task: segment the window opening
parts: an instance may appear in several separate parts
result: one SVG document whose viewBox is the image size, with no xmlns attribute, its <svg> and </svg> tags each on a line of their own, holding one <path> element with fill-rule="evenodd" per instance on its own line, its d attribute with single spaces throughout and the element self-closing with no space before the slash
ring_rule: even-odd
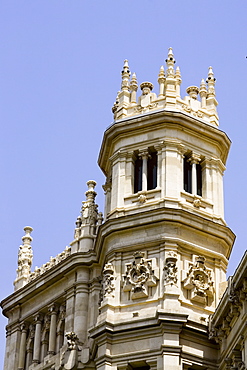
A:
<svg viewBox="0 0 247 370">
<path fill-rule="evenodd" d="M 197 195 L 202 196 L 202 168 L 200 164 L 197 164 L 196 167 L 197 183 Z"/>
<path fill-rule="evenodd" d="M 134 181 L 134 193 L 138 193 L 137 192 L 142 190 L 142 167 L 143 169 L 142 162 L 142 158 L 138 157 L 137 158 L 135 162 L 135 166 Z"/>
<path fill-rule="evenodd" d="M 134 193 L 136 193 L 143 190 L 150 190 L 155 189 L 157 186 L 157 152 L 151 149 L 148 150 L 148 154 L 147 163 L 147 173 L 143 175 L 143 171 L 145 171 L 143 164 L 143 158 L 137 153 L 136 155 L 137 157 L 134 164 Z M 143 189 L 143 176 L 145 176 L 146 174 L 147 182 L 147 188 Z"/>
<path fill-rule="evenodd" d="M 190 157 L 186 156 L 184 158 L 184 190 L 189 193 L 192 193 L 192 166 L 190 162 L 189 163 L 189 158 Z"/>
<path fill-rule="evenodd" d="M 151 152 L 149 156 L 147 166 L 147 172 L 148 170 L 147 177 L 147 190 L 155 189 L 157 186 L 157 152 Z"/>
</svg>

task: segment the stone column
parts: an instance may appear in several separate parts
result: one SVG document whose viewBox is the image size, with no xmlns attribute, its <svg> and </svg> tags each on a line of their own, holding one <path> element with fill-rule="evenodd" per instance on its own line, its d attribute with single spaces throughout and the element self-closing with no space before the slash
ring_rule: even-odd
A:
<svg viewBox="0 0 247 370">
<path fill-rule="evenodd" d="M 27 331 L 27 327 L 25 323 L 22 323 L 21 328 L 21 337 L 20 344 L 19 355 L 18 366 L 18 370 L 24 370 L 25 362 L 26 349 Z"/>
<path fill-rule="evenodd" d="M 129 194 L 133 194 L 134 190 L 134 161 L 133 152 L 128 152 L 126 155 L 126 167 L 125 186 L 125 191 L 126 195 Z"/>
<path fill-rule="evenodd" d="M 59 350 L 62 346 L 64 342 L 64 330 L 65 312 L 65 307 L 63 304 L 61 307 L 60 305 L 59 312 L 60 312 L 59 315 L 57 328 L 56 345 L 56 352 L 60 351 Z"/>
<path fill-rule="evenodd" d="M 157 188 L 162 188 L 162 177 L 163 173 L 162 168 L 162 143 L 159 144 L 154 146 L 154 147 L 157 152 Z"/>
<path fill-rule="evenodd" d="M 65 328 L 65 332 L 69 332 L 74 331 L 74 316 L 75 298 L 75 291 L 74 287 L 72 287 L 67 291 L 66 300 L 66 309 Z"/>
<path fill-rule="evenodd" d="M 41 342 L 41 338 L 42 320 L 42 316 L 41 314 L 37 314 L 35 318 L 35 329 L 34 344 L 33 361 L 31 362 L 35 363 L 39 363 L 40 361 L 40 356 Z"/>
<path fill-rule="evenodd" d="M 144 151 L 140 151 L 139 155 L 142 159 L 143 163 L 142 168 L 142 191 L 147 191 L 147 174 L 148 170 L 147 166 L 148 156 L 148 150 L 142 150 Z"/>
<path fill-rule="evenodd" d="M 87 331 L 88 309 L 88 294 L 89 296 L 88 287 L 89 273 L 87 268 L 81 268 L 77 270 L 77 278 L 75 295 L 74 318 L 74 331 L 78 337 L 80 342 L 84 343 L 87 337 Z"/>
<path fill-rule="evenodd" d="M 56 305 L 53 304 L 53 305 L 49 307 L 49 311 L 51 316 L 50 326 L 49 337 L 48 354 L 50 355 L 54 355 L 56 352 L 56 332 L 57 314 L 57 309 Z"/>
<path fill-rule="evenodd" d="M 200 157 L 194 153 L 193 153 L 190 159 L 190 161 L 192 165 L 192 193 L 193 195 L 197 195 L 197 171 L 196 166 L 200 161 Z"/>
</svg>

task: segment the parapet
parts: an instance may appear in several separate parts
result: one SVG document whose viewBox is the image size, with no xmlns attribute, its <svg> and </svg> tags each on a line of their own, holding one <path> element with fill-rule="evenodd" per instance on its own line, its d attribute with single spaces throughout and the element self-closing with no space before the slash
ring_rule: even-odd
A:
<svg viewBox="0 0 247 370">
<path fill-rule="evenodd" d="M 124 62 L 124 66 L 122 72 L 122 77 L 121 90 L 118 92 L 117 97 L 112 109 L 115 121 L 146 113 L 160 110 L 179 111 L 193 116 L 215 126 L 219 126 L 219 120 L 216 108 L 218 104 L 215 95 L 215 80 L 212 67 L 209 67 L 208 74 L 206 81 L 203 78 L 199 87 L 195 86 L 189 86 L 186 91 L 188 95 L 182 99 L 180 93 L 180 86 L 182 81 L 179 66 L 174 70 L 175 61 L 172 48 L 169 48 L 168 55 L 166 61 L 166 70 L 162 65 L 158 74 L 159 92 L 158 97 L 153 91 L 153 84 L 150 82 L 144 82 L 139 85 L 142 93 L 137 99 L 138 84 L 135 72 L 131 75 L 127 59 Z"/>
</svg>

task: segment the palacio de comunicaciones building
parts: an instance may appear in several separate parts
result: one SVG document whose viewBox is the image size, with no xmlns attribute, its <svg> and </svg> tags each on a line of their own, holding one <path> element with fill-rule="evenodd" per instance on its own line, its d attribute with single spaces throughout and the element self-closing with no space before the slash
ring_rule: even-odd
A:
<svg viewBox="0 0 247 370">
<path fill-rule="evenodd" d="M 230 146 L 230 139 L 219 127 L 214 73 L 210 66 L 206 79 L 202 79 L 199 86 L 189 86 L 183 99 L 180 93 L 181 75 L 170 47 L 165 66 L 157 70 L 159 90 L 155 94 L 151 81 L 138 84 L 136 75 L 130 72 L 127 59 L 124 63 L 120 90 L 113 107 L 114 121 L 105 131 L 98 159 L 98 163 L 106 178 L 104 186 L 105 198 L 104 218 L 96 203 L 95 181 L 90 180 L 75 228 L 74 239 L 66 249 L 39 268 L 32 269 L 32 227 L 26 227 L 18 255 L 18 266 L 13 293 L 1 302 L 3 313 L 8 319 L 4 370 L 70 370 L 74 369 L 97 370 L 241 370 L 247 368 L 247 254 L 243 257 L 234 275 L 226 281 L 226 271 L 235 236 L 224 220 L 223 175 Z"/>
</svg>

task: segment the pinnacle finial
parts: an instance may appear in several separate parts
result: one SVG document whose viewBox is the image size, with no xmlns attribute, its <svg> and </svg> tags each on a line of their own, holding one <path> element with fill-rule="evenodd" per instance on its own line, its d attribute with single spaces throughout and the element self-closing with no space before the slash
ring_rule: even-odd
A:
<svg viewBox="0 0 247 370">
<path fill-rule="evenodd" d="M 158 83 L 160 79 L 164 79 L 165 77 L 164 67 L 163 64 L 160 68 L 159 74 L 158 77 Z"/>
<path fill-rule="evenodd" d="M 215 96 L 215 84 L 216 78 L 215 80 L 214 75 L 212 67 L 210 66 L 208 70 L 208 76 L 206 81 L 208 85 L 208 96 Z"/>
<path fill-rule="evenodd" d="M 33 240 L 31 236 L 31 232 L 33 231 L 33 228 L 29 226 L 25 226 L 27 227 L 24 227 L 25 235 L 22 237 L 23 245 L 28 244 L 29 246 L 32 240 Z"/>
<path fill-rule="evenodd" d="M 87 182 L 88 189 L 85 193 L 87 200 L 86 198 L 86 203 L 87 201 L 91 202 L 94 202 L 95 198 L 97 194 L 95 190 L 94 189 L 97 183 L 93 180 L 90 180 L 88 181 Z"/>
<path fill-rule="evenodd" d="M 176 73 L 175 73 L 177 78 L 181 78 L 181 74 L 180 69 L 178 66 L 176 69 Z"/>
<path fill-rule="evenodd" d="M 212 67 L 210 66 L 208 69 L 208 80 L 212 79 L 216 80 L 214 78 L 214 75 Z"/>
<path fill-rule="evenodd" d="M 127 58 L 125 61 L 124 59 L 124 64 L 122 72 L 122 79 L 121 90 L 127 90 L 128 92 L 129 84 L 130 72 Z"/>
<path fill-rule="evenodd" d="M 138 83 L 137 80 L 135 72 L 134 74 L 133 72 L 132 77 L 130 83 L 131 90 L 137 91 L 138 87 Z"/>
<path fill-rule="evenodd" d="M 171 47 L 170 47 L 168 51 L 168 58 L 166 60 L 167 69 L 167 73 L 168 77 L 170 75 L 174 75 L 174 67 L 175 61 L 173 51 Z"/>
<path fill-rule="evenodd" d="M 168 50 L 168 58 L 172 57 L 173 58 L 174 57 L 172 48 L 171 46 Z"/>
</svg>

